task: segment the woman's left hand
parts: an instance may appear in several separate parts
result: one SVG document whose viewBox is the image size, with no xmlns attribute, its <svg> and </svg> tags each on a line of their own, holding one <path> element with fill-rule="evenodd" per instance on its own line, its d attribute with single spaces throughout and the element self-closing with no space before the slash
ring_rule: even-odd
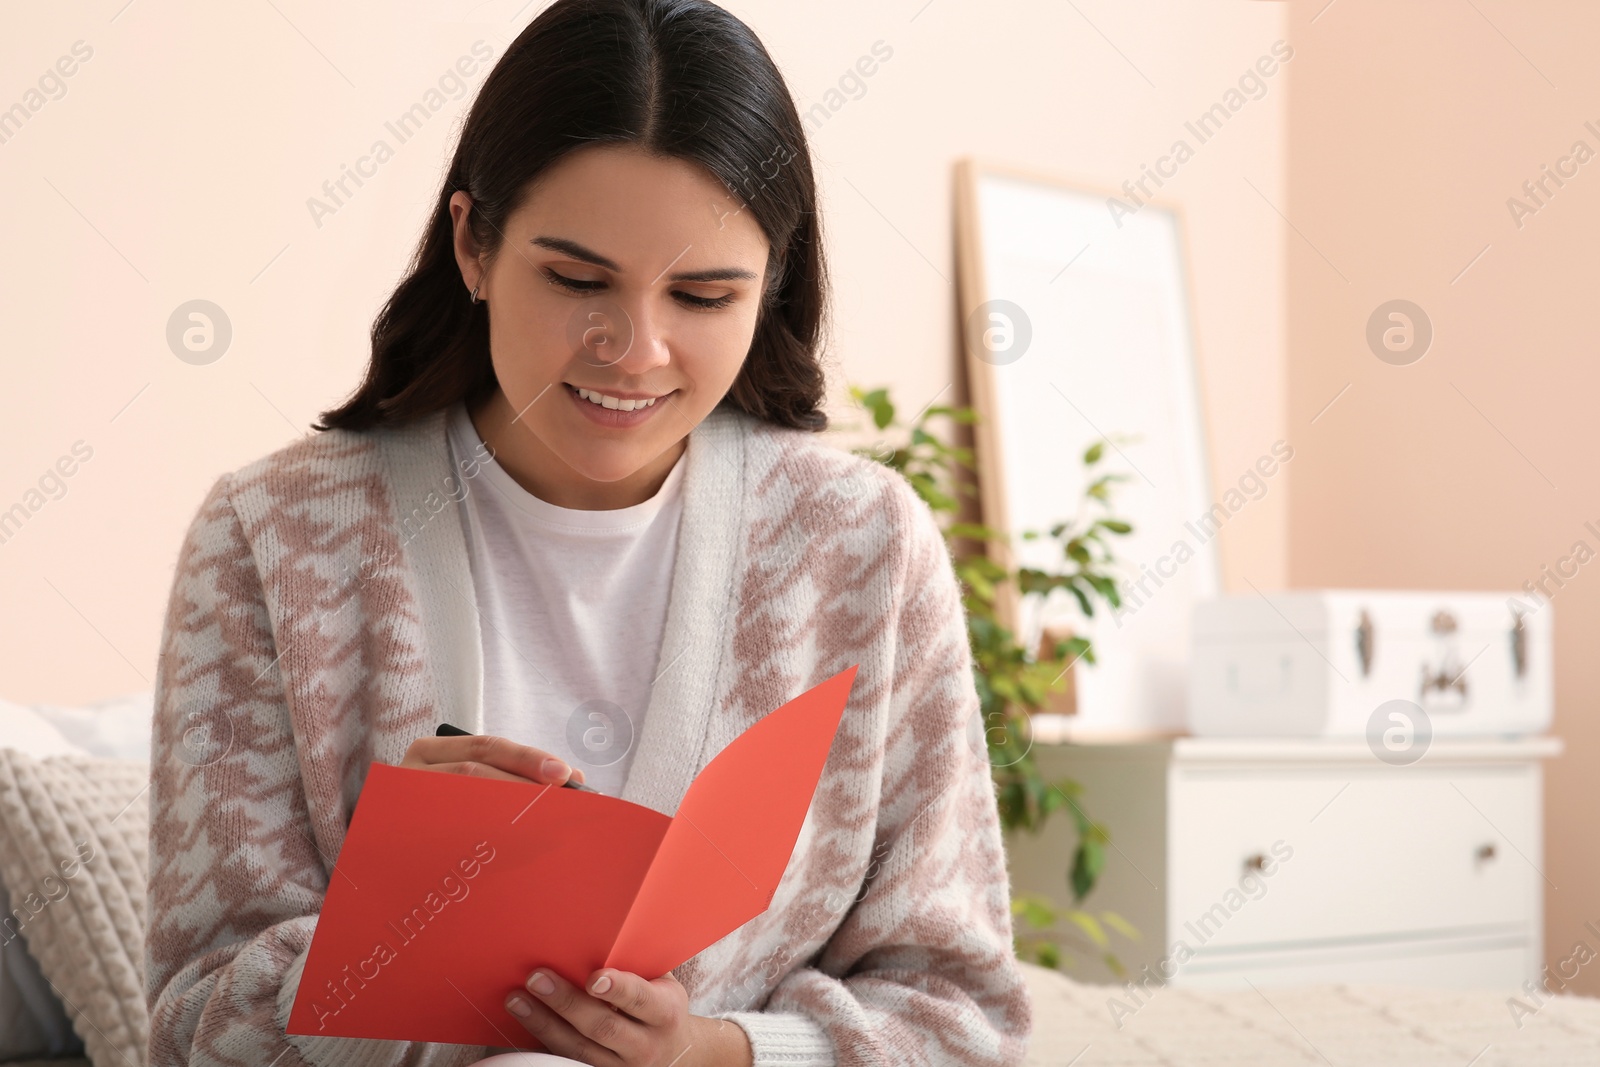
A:
<svg viewBox="0 0 1600 1067">
<path fill-rule="evenodd" d="M 605 967 L 590 974 L 587 989 L 577 988 L 547 967 L 532 972 L 522 990 L 507 997 L 506 1009 L 550 1052 L 601 1067 L 751 1067 L 752 1053 L 742 1028 L 733 1022 L 690 1015 L 687 992 L 671 972 L 651 982 L 633 973 Z"/>
</svg>

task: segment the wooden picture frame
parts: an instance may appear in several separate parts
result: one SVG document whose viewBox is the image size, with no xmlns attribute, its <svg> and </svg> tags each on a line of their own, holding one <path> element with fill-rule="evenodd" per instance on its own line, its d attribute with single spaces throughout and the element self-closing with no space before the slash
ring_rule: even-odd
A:
<svg viewBox="0 0 1600 1067">
<path fill-rule="evenodd" d="M 989 544 L 990 556 L 1003 565 L 1059 566 L 1059 546 L 1052 542 L 1023 542 L 1015 535 L 1078 515 L 1083 492 L 1081 452 L 1096 437 L 1133 434 L 1138 440 L 1118 444 L 1103 467 L 1128 473 L 1134 480 L 1119 486 L 1116 515 L 1134 523 L 1134 534 L 1111 541 L 1124 567 L 1124 609 L 1109 618 L 1100 610 L 1087 626 L 1100 663 L 1075 670 L 1073 733 L 1085 736 L 1168 735 L 1185 731 L 1189 619 L 1194 601 L 1218 594 L 1222 580 L 1215 536 L 1203 518 L 1213 503 L 1193 319 L 1193 291 L 1182 210 L 1175 203 L 1145 198 L 1137 206 L 1125 192 L 970 157 L 956 163 L 956 242 L 962 345 L 971 401 L 980 418 L 973 428 L 982 521 L 1014 536 Z M 1035 647 L 1046 627 L 1084 630 L 1082 618 L 1064 592 L 1029 610 L 1009 582 L 996 600 L 997 615 L 1025 647 Z"/>
</svg>

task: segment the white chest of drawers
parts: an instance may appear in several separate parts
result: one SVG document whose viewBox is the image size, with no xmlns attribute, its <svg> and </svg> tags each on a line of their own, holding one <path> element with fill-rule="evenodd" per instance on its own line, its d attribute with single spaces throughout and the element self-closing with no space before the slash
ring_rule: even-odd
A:
<svg viewBox="0 0 1600 1067">
<path fill-rule="evenodd" d="M 1048 780 L 1071 778 L 1085 786 L 1082 804 L 1112 834 L 1105 869 L 1085 909 L 1118 911 L 1141 931 L 1142 941 L 1114 938 L 1112 949 L 1136 981 L 1142 975 L 1191 986 L 1285 985 L 1312 982 L 1398 983 L 1453 987 L 1515 987 L 1538 974 L 1542 961 L 1542 759 L 1560 754 L 1558 739 L 1436 740 L 1419 763 L 1395 767 L 1377 760 L 1362 741 L 1183 738 L 1149 743 L 1035 746 L 1035 759 Z M 1057 814 L 1041 836 L 1018 835 L 1009 840 L 1013 892 L 1042 892 L 1061 905 L 1069 900 L 1065 877 L 1072 841 L 1069 814 Z M 1090 954 L 1075 954 L 1069 974 L 1090 981 L 1121 981 Z"/>
</svg>

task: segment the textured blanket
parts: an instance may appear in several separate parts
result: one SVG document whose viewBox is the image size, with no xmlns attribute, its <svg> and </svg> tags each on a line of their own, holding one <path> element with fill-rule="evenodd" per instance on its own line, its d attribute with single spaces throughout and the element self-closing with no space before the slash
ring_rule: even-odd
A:
<svg viewBox="0 0 1600 1067">
<path fill-rule="evenodd" d="M 1028 966 L 1025 973 L 1034 1001 L 1035 1029 L 1027 1060 L 1028 1067 L 1145 1067 L 1294 1067 L 1301 1064 L 1324 1067 L 1592 1067 L 1600 1062 L 1600 1000 L 1562 996 L 1535 996 L 1523 991 L 1456 991 L 1374 986 L 1318 986 L 1202 992 L 1179 988 L 1152 989 L 1139 1005 L 1121 988 L 1078 984 L 1055 972 Z M 1114 997 L 1134 1011 L 1113 1013 L 1107 1002 Z"/>
<path fill-rule="evenodd" d="M 139 1067 L 147 1061 L 148 1017 L 144 994 L 144 942 L 149 772 L 147 763 L 65 755 L 38 760 L 13 750 L 0 748 L 0 875 L 10 893 L 11 913 L 0 918 L 0 938 L 23 937 L 95 1063 Z"/>
</svg>

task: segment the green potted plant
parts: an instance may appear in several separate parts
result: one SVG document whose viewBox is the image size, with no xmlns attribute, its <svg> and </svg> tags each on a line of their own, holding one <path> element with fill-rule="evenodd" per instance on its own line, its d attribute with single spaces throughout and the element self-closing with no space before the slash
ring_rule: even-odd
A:
<svg viewBox="0 0 1600 1067">
<path fill-rule="evenodd" d="M 899 444 L 882 443 L 853 450 L 899 472 L 939 517 L 962 587 L 976 684 L 1002 824 L 1006 831 L 1037 833 L 1053 813 L 1068 810 L 1076 827 L 1076 845 L 1065 875 L 1072 903 L 1062 908 L 1049 898 L 1034 893 L 1013 898 L 1013 915 L 1033 932 L 1017 934 L 1017 955 L 1056 969 L 1069 960 L 1063 948 L 1098 953 L 1115 974 L 1123 974 L 1107 930 L 1135 940 L 1140 934 L 1113 910 L 1090 911 L 1082 906 L 1104 866 L 1109 834 L 1080 804 L 1081 786 L 1072 780 L 1048 781 L 1038 769 L 1031 750 L 1030 716 L 1068 686 L 1067 673 L 1078 663 L 1095 663 L 1092 640 L 1080 634 L 1053 641 L 1034 655 L 996 617 L 996 597 L 1004 583 L 1015 583 L 1020 598 L 1043 597 L 1060 588 L 1072 596 L 1085 620 L 1093 619 L 1097 605 L 1121 606 L 1111 539 L 1131 533 L 1132 525 L 1111 515 L 1114 486 L 1127 475 L 1101 470 L 1109 441 L 1094 441 L 1081 456 L 1087 477 L 1082 515 L 1054 524 L 1047 533 L 1023 531 L 1024 540 L 1048 538 L 1061 545 L 1062 567 L 1048 571 L 1027 566 L 1009 570 L 969 544 L 983 545 L 1006 535 L 985 525 L 959 521 L 960 497 L 977 491 L 962 472 L 974 469 L 973 452 L 930 431 L 929 420 L 943 419 L 952 424 L 971 424 L 979 418 L 973 408 L 929 405 L 907 426 L 900 426 L 887 388 L 866 391 L 851 385 L 851 394 L 879 431 L 895 431 Z"/>
</svg>

